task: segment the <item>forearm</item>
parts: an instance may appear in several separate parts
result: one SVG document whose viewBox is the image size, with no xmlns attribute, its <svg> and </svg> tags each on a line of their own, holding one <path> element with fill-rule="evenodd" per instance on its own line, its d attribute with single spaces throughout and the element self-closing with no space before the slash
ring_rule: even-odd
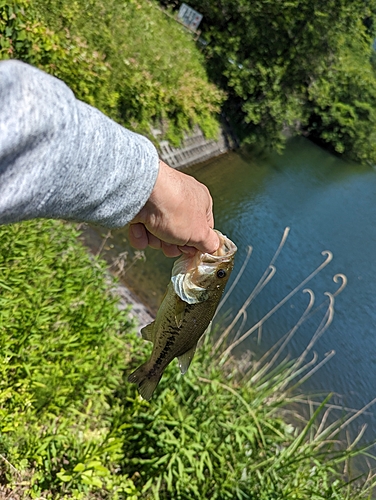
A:
<svg viewBox="0 0 376 500">
<path fill-rule="evenodd" d="M 4 224 L 38 217 L 59 218 L 97 223 L 109 227 L 120 227 L 134 218 L 145 204 L 153 189 L 158 173 L 158 156 L 155 148 L 147 139 L 123 128 L 95 109 L 75 99 L 72 93 L 64 83 L 30 66 L 14 61 L 0 62 L 0 223 Z"/>
</svg>

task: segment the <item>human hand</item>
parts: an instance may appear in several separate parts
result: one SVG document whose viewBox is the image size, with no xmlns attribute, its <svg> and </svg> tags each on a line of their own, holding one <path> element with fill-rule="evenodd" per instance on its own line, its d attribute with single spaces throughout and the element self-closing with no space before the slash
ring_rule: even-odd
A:
<svg viewBox="0 0 376 500">
<path fill-rule="evenodd" d="M 198 250 L 202 252 L 213 253 L 219 248 L 219 238 L 213 230 L 214 222 L 212 208 L 212 200 L 208 188 L 192 177 L 182 173 L 170 167 L 161 160 L 156 183 L 149 199 L 141 211 L 131 222 L 129 230 L 129 237 L 131 245 L 140 250 L 149 246 L 156 249 L 162 249 L 166 257 L 175 257 L 184 253 L 193 254 Z"/>
</svg>

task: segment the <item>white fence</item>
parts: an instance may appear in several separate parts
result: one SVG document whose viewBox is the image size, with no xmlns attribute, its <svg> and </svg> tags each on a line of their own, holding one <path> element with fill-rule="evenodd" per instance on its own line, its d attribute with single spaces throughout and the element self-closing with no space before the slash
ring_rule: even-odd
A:
<svg viewBox="0 0 376 500">
<path fill-rule="evenodd" d="M 160 158 L 170 166 L 176 168 L 186 167 L 193 164 L 202 162 L 208 159 L 222 154 L 228 151 L 231 147 L 227 136 L 222 128 L 218 140 L 207 140 L 200 128 L 197 125 L 190 135 L 185 135 L 181 146 L 178 148 L 173 147 L 166 141 L 160 141 Z M 158 131 L 154 130 L 154 135 L 158 136 Z"/>
</svg>

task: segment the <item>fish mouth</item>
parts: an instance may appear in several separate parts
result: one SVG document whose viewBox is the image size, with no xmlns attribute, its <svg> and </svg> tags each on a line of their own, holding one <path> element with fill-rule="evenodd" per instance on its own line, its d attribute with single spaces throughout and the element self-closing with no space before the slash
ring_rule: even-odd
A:
<svg viewBox="0 0 376 500">
<path fill-rule="evenodd" d="M 232 261 L 237 250 L 236 245 L 228 238 L 219 231 L 215 230 L 220 240 L 219 248 L 212 254 L 198 252 L 193 256 L 182 255 L 175 263 L 173 267 L 171 279 L 175 292 L 182 300 L 190 304 L 198 303 L 207 300 L 208 296 L 206 289 L 198 285 L 200 278 L 205 276 L 214 275 L 219 265 L 228 263 Z"/>
<path fill-rule="evenodd" d="M 212 263 L 229 262 L 233 257 L 237 250 L 236 246 L 228 237 L 224 235 L 219 231 L 214 229 L 219 238 L 220 242 L 219 248 L 213 254 L 197 252 L 195 256 L 197 258 L 198 257 L 201 262 L 206 263 Z"/>
</svg>

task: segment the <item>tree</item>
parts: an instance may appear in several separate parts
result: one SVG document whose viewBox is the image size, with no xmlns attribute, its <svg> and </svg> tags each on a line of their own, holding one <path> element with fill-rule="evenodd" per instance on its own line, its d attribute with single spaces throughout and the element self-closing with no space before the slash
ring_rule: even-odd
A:
<svg viewBox="0 0 376 500">
<path fill-rule="evenodd" d="M 340 37 L 338 41 L 337 56 L 331 67 L 309 86 L 308 90 L 309 108 L 309 119 L 306 129 L 311 138 L 335 152 L 364 163 L 376 164 L 376 90 L 375 63 L 373 58 L 368 57 L 370 52 L 369 41 L 360 27 L 352 36 Z"/>
<path fill-rule="evenodd" d="M 208 43 L 205 51 L 211 78 L 228 92 L 228 98 L 224 109 L 242 139 L 252 144 L 264 144 L 277 148 L 282 146 L 285 140 L 283 132 L 287 128 L 294 133 L 310 133 L 331 144 L 333 137 L 323 133 L 326 126 L 325 119 L 315 125 L 311 115 L 319 115 L 324 110 L 322 100 L 325 93 L 321 85 L 330 85 L 332 98 L 345 105 L 355 106 L 360 114 L 371 116 L 370 108 L 367 113 L 364 106 L 366 102 L 372 109 L 374 100 L 371 88 L 376 82 L 374 71 L 369 65 L 372 50 L 371 45 L 374 34 L 376 4 L 375 0 L 267 0 L 190 0 L 189 4 L 205 16 L 202 23 L 203 36 Z M 348 92 L 343 92 L 345 81 L 362 64 L 367 66 L 367 81 L 362 84 L 362 90 L 367 87 L 367 97 L 363 103 L 361 112 L 357 103 L 359 89 L 354 84 Z M 351 42 L 354 37 L 358 40 L 356 54 L 351 57 L 351 51 L 355 49 Z M 372 118 L 368 124 L 362 119 L 365 128 L 375 126 Z M 351 140 L 343 151 L 347 153 L 351 150 Z M 337 145 L 332 148 L 339 153 L 342 149 Z M 364 154 L 354 154 L 357 159 L 363 158 Z M 337 85 L 335 78 L 343 79 Z"/>
</svg>

